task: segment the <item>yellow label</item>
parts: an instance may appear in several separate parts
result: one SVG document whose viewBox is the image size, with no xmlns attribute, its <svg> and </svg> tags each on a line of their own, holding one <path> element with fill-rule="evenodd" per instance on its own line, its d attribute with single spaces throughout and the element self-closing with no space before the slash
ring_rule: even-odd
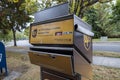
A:
<svg viewBox="0 0 120 80">
<path fill-rule="evenodd" d="M 73 44 L 73 27 L 74 29 L 73 19 L 69 19 L 71 20 L 67 20 L 55 22 L 52 23 L 42 24 L 34 26 L 31 27 L 31 28 L 30 43 L 35 44 Z"/>
</svg>

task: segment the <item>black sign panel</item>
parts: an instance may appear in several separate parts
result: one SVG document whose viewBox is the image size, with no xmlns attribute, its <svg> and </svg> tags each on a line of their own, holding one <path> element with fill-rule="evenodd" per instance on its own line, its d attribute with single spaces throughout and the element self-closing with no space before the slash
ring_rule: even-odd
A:
<svg viewBox="0 0 120 80">
<path fill-rule="evenodd" d="M 90 63 L 92 63 L 92 38 L 89 36 L 79 32 L 77 32 L 75 30 L 74 35 L 74 40 L 75 38 L 74 42 L 74 46 L 77 51 Z"/>
</svg>

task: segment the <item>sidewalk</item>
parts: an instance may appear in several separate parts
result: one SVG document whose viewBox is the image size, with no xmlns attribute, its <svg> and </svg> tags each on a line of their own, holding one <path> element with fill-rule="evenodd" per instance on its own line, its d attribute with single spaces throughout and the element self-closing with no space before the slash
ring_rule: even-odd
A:
<svg viewBox="0 0 120 80">
<path fill-rule="evenodd" d="M 107 57 L 93 56 L 93 64 L 98 65 L 108 66 L 109 67 L 120 68 L 120 58 L 115 58 Z"/>
<path fill-rule="evenodd" d="M 23 54 L 27 54 L 29 50 L 29 47 L 6 47 L 6 51 L 15 52 L 17 52 Z"/>
</svg>

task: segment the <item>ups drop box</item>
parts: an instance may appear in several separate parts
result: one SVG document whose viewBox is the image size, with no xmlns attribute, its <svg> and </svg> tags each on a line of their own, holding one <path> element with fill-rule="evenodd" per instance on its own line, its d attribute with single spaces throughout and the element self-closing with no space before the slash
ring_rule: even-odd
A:
<svg viewBox="0 0 120 80">
<path fill-rule="evenodd" d="M 92 43 L 91 36 L 95 35 L 91 32 L 91 26 L 81 20 L 81 19 L 74 15 L 69 15 L 67 16 L 61 17 L 50 20 L 37 23 L 35 23 L 31 24 L 30 33 L 30 40 L 29 40 L 31 44 L 35 46 L 48 47 L 64 47 L 62 48 L 66 47 L 75 48 L 90 64 L 92 61 Z M 69 53 L 68 54 L 69 56 Z"/>
<path fill-rule="evenodd" d="M 51 70 L 54 70 L 58 72 L 66 74 L 70 76 L 77 75 L 75 74 L 80 74 L 81 78 L 80 80 L 92 80 L 92 68 L 90 63 L 92 62 L 92 41 L 91 36 L 93 36 L 93 34 L 91 31 L 91 26 L 84 22 L 76 16 L 74 15 L 69 15 L 67 16 L 61 17 L 53 19 L 48 21 L 36 23 L 31 24 L 30 33 L 30 42 L 33 46 L 34 47 L 30 47 L 29 55 L 31 63 L 38 65 L 42 67 L 47 68 Z M 44 73 L 44 75 L 49 75 Z"/>
<path fill-rule="evenodd" d="M 61 5 L 60 5 L 49 8 L 39 12 L 35 14 L 35 19 L 34 23 L 31 24 L 30 29 L 30 34 L 29 43 L 33 45 L 30 49 L 29 54 L 30 62 L 33 64 L 40 66 L 41 74 L 41 80 L 92 80 L 92 69 L 91 65 L 92 61 L 92 39 L 91 37 L 95 34 L 91 32 L 91 26 L 83 21 L 78 17 L 75 15 L 67 15 L 69 14 L 68 3 L 66 3 Z"/>
</svg>

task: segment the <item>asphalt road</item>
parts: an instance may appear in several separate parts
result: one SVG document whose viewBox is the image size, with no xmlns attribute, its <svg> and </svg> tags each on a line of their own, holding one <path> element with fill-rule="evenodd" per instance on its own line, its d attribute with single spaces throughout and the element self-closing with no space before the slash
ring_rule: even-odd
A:
<svg viewBox="0 0 120 80">
<path fill-rule="evenodd" d="M 120 52 L 120 42 L 94 42 L 93 45 L 93 50 L 96 51 L 105 51 L 116 52 Z"/>
</svg>

